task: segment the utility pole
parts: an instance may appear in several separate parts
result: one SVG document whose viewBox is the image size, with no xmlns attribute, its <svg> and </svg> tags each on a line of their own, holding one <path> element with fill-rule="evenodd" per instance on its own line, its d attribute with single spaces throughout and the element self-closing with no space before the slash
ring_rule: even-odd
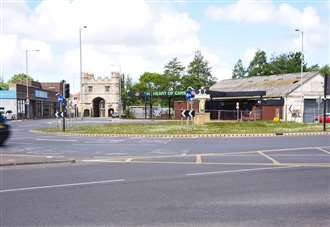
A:
<svg viewBox="0 0 330 227">
<path fill-rule="evenodd" d="M 300 32 L 301 34 L 301 62 L 300 79 L 300 84 L 302 90 L 303 80 L 303 73 L 304 57 L 304 33 L 303 31 L 299 29 L 295 29 L 296 32 Z M 302 97 L 301 104 L 301 112 L 302 114 L 303 112 L 304 100 L 304 96 L 302 91 L 301 99 Z M 303 121 L 303 116 L 304 118 L 303 113 L 302 115 L 302 123 Z"/>
<path fill-rule="evenodd" d="M 62 131 L 65 132 L 65 125 L 66 127 L 65 122 L 66 106 L 65 90 L 65 80 L 62 80 L 62 92 L 63 102 L 61 103 L 62 107 L 63 118 L 62 119 Z"/>
<path fill-rule="evenodd" d="M 324 94 L 323 109 L 323 131 L 326 131 L 326 124 L 327 116 L 326 118 L 327 102 L 327 98 L 328 82 L 329 76 L 325 75 L 324 76 Z"/>
<path fill-rule="evenodd" d="M 26 49 L 25 52 L 25 59 L 26 75 L 26 103 L 25 101 L 26 107 L 26 119 L 29 119 L 30 118 L 29 114 L 30 116 L 30 107 L 29 103 L 30 105 L 29 94 L 29 81 L 28 76 L 29 78 L 28 73 L 29 75 L 28 68 L 28 52 L 37 52 L 41 51 L 37 49 L 31 50 Z"/>
<path fill-rule="evenodd" d="M 82 69 L 82 39 L 81 37 L 82 29 L 86 29 L 87 27 L 88 26 L 84 26 L 79 28 L 79 42 L 80 58 L 80 97 L 81 109 L 82 113 L 81 111 L 81 117 L 83 117 L 83 110 L 84 112 L 83 103 L 83 89 L 82 80 L 83 76 Z"/>
</svg>

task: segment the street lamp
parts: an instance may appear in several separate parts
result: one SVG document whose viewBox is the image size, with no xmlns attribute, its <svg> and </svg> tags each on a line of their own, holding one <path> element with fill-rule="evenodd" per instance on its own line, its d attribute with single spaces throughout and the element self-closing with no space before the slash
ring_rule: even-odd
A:
<svg viewBox="0 0 330 227">
<path fill-rule="evenodd" d="M 301 88 L 303 84 L 302 78 L 303 80 L 303 72 L 304 58 L 304 54 L 303 50 L 304 52 L 303 46 L 304 48 L 304 33 L 303 31 L 299 29 L 295 29 L 296 32 L 300 32 L 301 34 L 301 64 L 300 81 Z M 301 106 L 301 111 L 303 114 L 303 109 L 302 111 L 304 99 L 303 92 L 301 92 L 302 99 Z M 302 118 L 302 122 L 303 120 L 303 115 L 301 116 Z"/>
<path fill-rule="evenodd" d="M 81 36 L 82 30 L 87 28 L 87 26 L 84 26 L 79 28 L 79 40 L 80 56 L 80 100 L 82 106 L 83 103 L 83 99 L 82 101 L 83 94 L 82 96 L 83 91 L 82 80 L 83 75 L 82 74 L 82 40 Z M 82 111 L 83 113 L 83 109 L 82 107 Z"/>
<path fill-rule="evenodd" d="M 26 105 L 26 116 L 27 120 L 29 118 L 29 114 L 30 110 L 29 105 L 30 100 L 29 99 L 29 81 L 28 76 L 29 78 L 28 73 L 29 75 L 28 70 L 28 53 L 31 52 L 38 52 L 41 50 L 37 49 L 31 49 L 33 50 L 26 49 L 25 52 L 26 68 L 26 103 L 25 101 Z"/>
<path fill-rule="evenodd" d="M 168 102 L 168 109 L 169 107 L 168 116 L 170 120 L 171 118 L 171 98 L 173 98 L 173 102 L 174 104 L 175 97 L 175 93 L 177 89 L 181 84 L 180 82 L 176 81 L 172 81 L 170 82 L 170 86 L 169 90 L 171 93 L 168 98 L 169 99 Z M 174 109 L 174 105 L 173 103 L 173 107 Z"/>
</svg>

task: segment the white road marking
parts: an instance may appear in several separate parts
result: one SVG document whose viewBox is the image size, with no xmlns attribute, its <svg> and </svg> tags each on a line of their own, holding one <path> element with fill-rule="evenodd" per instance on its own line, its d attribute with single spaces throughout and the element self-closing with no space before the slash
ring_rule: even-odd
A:
<svg viewBox="0 0 330 227">
<path fill-rule="evenodd" d="M 37 138 L 34 140 L 41 141 L 45 141 L 60 142 L 76 142 L 79 140 L 67 139 L 53 139 L 41 138 Z"/>
<path fill-rule="evenodd" d="M 280 169 L 289 168 L 300 167 L 298 166 L 285 166 L 283 167 L 273 167 L 259 168 L 243 169 L 235 170 L 219 171 L 209 172 L 205 172 L 189 173 L 184 175 L 189 176 L 196 176 L 209 175 L 218 174 L 235 173 L 240 173 L 256 171 L 265 170 L 269 170 Z"/>
<path fill-rule="evenodd" d="M 269 160 L 272 161 L 273 164 L 278 165 L 281 163 L 279 162 L 273 158 L 268 155 L 263 153 L 264 152 L 258 151 L 257 153 Z"/>
<path fill-rule="evenodd" d="M 117 179 L 115 180 L 107 180 L 99 181 L 85 182 L 66 184 L 53 185 L 41 186 L 31 187 L 21 188 L 17 188 L 0 190 L 0 193 L 11 192 L 24 191 L 28 191 L 41 189 L 56 188 L 70 187 L 77 186 L 88 185 L 103 184 L 119 182 L 123 182 L 126 180 L 124 179 Z"/>
<path fill-rule="evenodd" d="M 318 149 L 324 152 L 329 155 L 330 155 L 330 152 L 320 147 Z"/>
</svg>

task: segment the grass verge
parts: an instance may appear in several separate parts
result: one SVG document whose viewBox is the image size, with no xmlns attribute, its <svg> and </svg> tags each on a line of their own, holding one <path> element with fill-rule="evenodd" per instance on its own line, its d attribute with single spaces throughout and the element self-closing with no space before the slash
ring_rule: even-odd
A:
<svg viewBox="0 0 330 227">
<path fill-rule="evenodd" d="M 143 124 L 114 124 L 92 125 L 83 125 L 71 127 L 66 130 L 67 133 L 87 134 L 121 134 L 160 135 L 193 134 L 191 135 L 204 134 L 254 134 L 283 133 L 306 132 L 321 132 L 323 126 L 315 124 L 306 124 L 287 122 L 277 123 L 266 121 L 258 121 L 256 122 L 239 122 L 241 123 L 225 122 L 209 123 L 192 128 L 190 124 L 188 128 L 184 123 L 183 127 L 180 122 L 166 122 Z M 36 130 L 44 132 L 61 132 L 61 129 L 57 128 L 43 128 Z"/>
</svg>

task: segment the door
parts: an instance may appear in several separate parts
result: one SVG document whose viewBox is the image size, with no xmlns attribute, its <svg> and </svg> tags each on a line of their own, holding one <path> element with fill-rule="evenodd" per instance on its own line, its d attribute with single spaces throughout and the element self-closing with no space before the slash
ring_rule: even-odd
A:
<svg viewBox="0 0 330 227">
<path fill-rule="evenodd" d="M 318 103 L 317 104 L 316 99 L 305 99 L 304 102 L 304 108 L 303 119 L 304 123 L 313 123 L 316 116 L 318 116 L 321 112 L 322 108 L 321 107 L 321 103 L 319 106 Z M 319 113 L 317 112 L 320 111 Z"/>
</svg>

